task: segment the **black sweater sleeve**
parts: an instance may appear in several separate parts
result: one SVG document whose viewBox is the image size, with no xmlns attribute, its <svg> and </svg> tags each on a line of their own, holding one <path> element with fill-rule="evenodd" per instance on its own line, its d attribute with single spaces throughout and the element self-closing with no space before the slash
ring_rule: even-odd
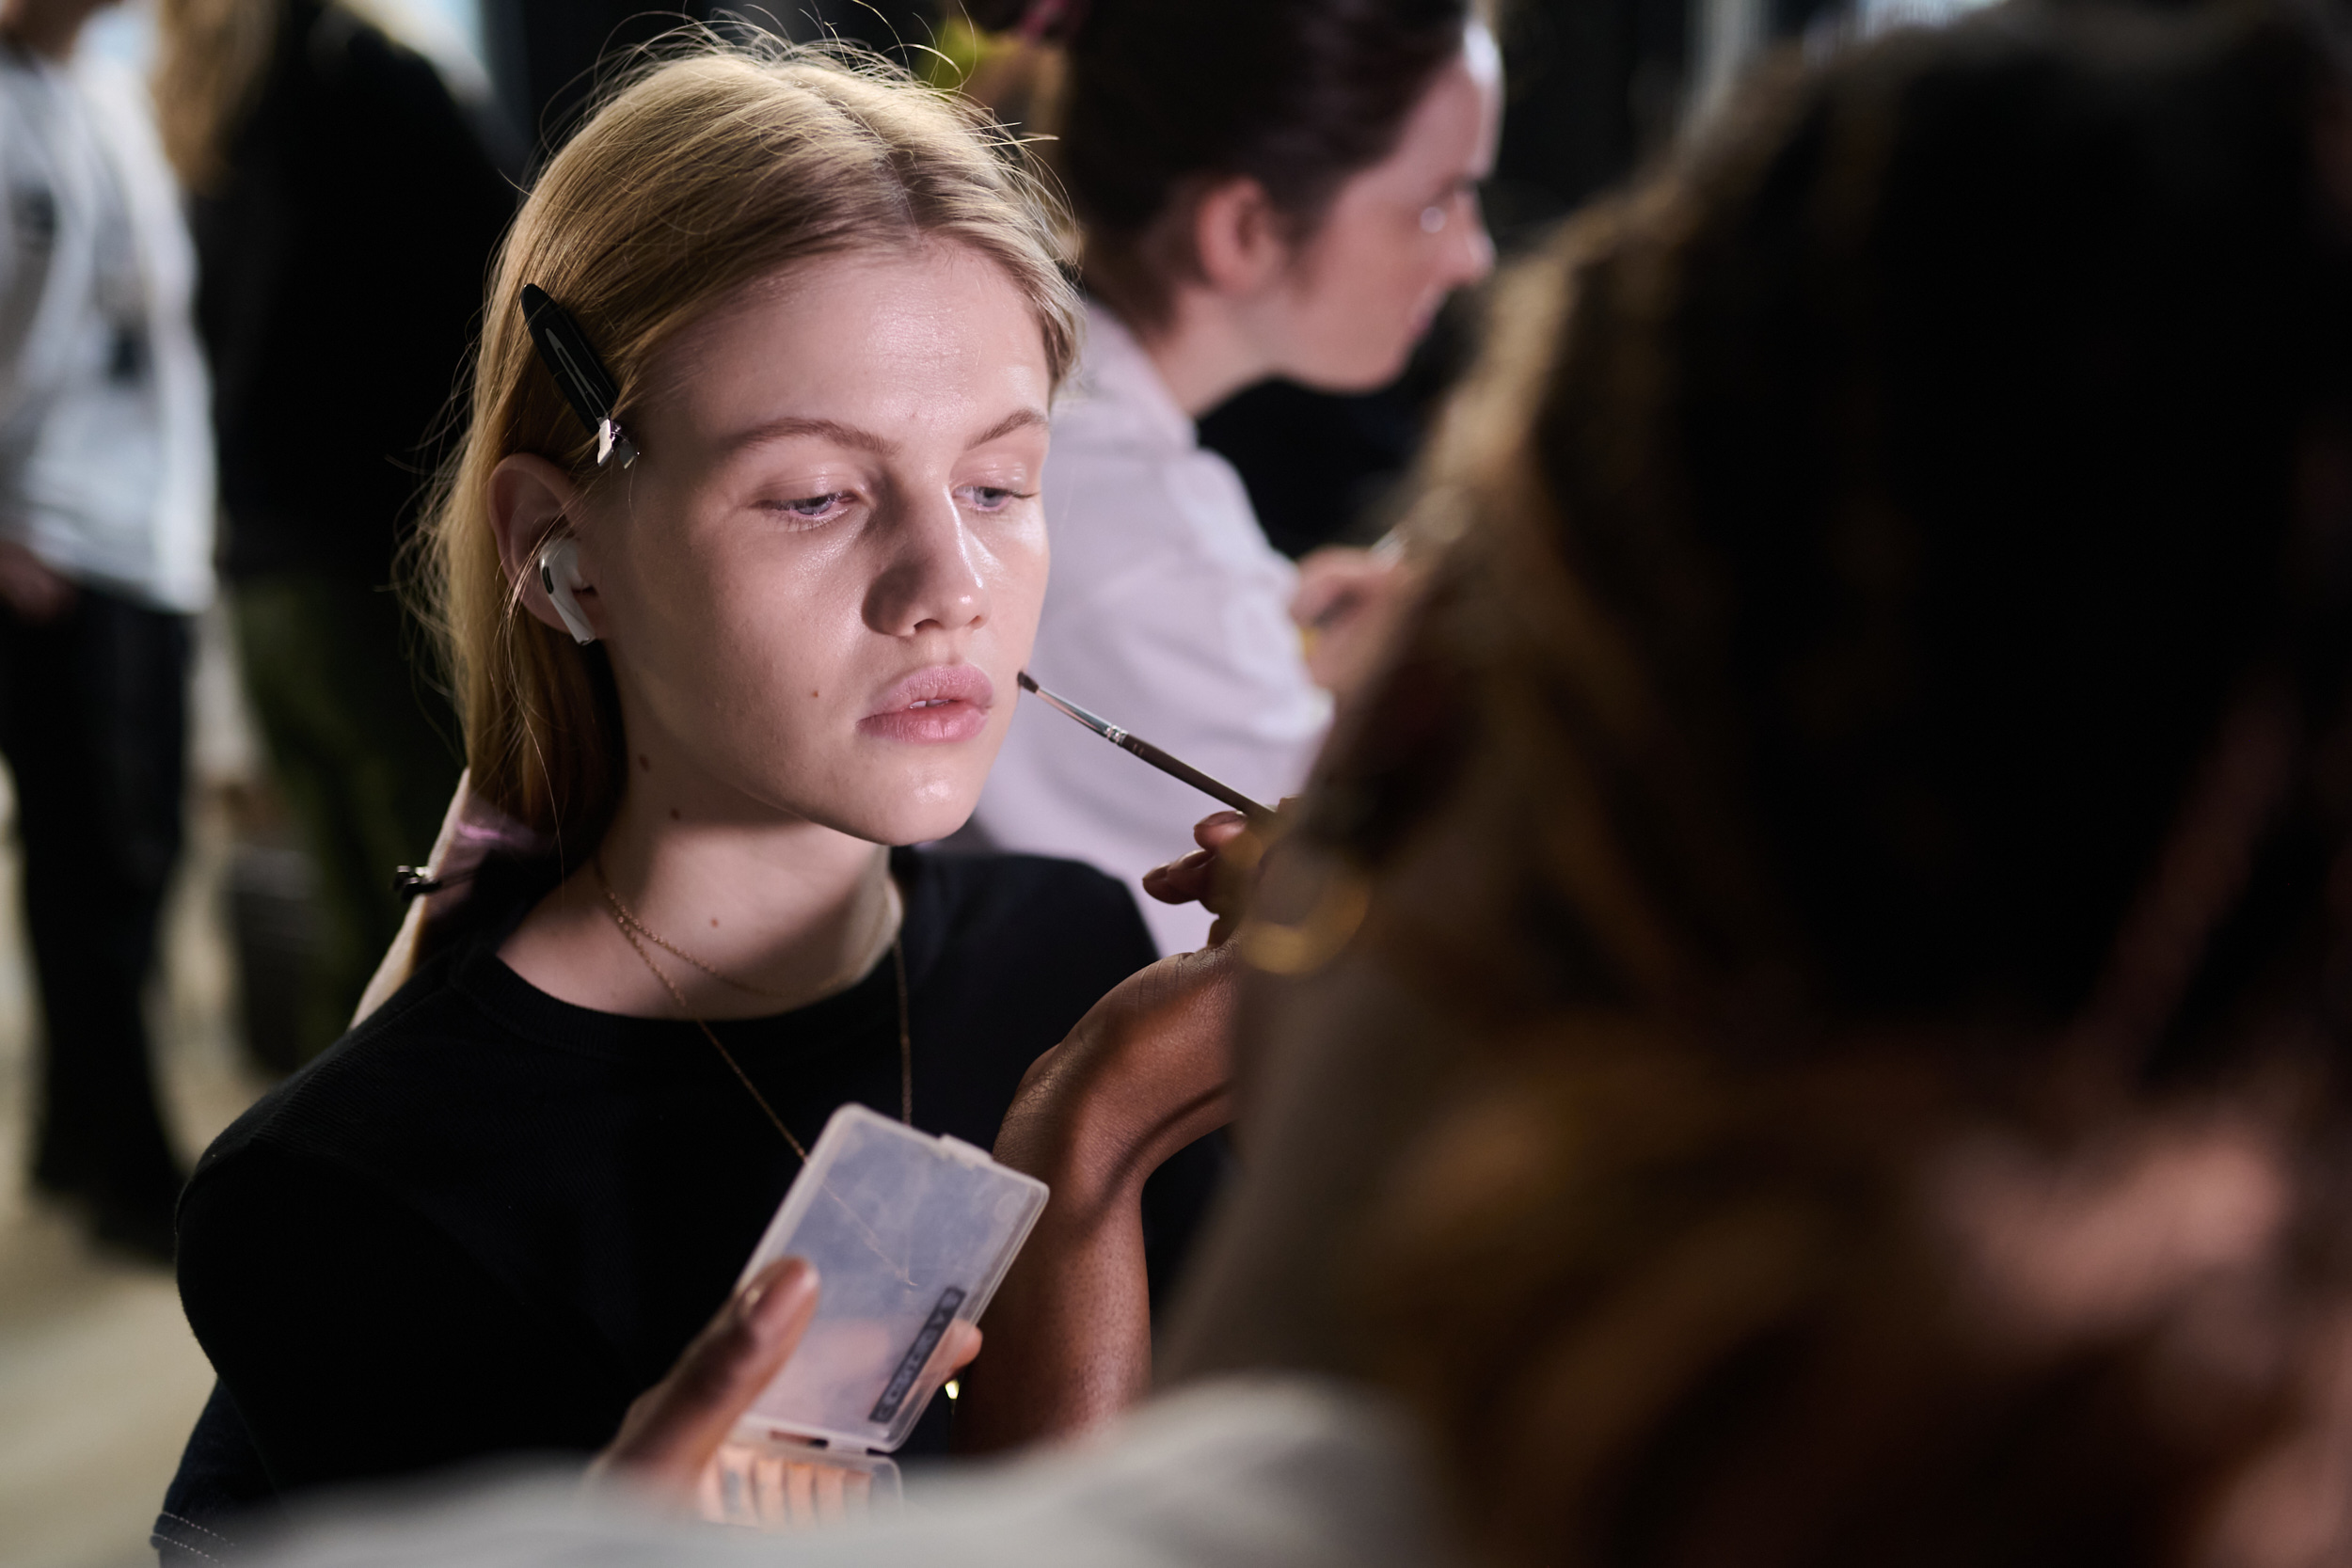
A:
<svg viewBox="0 0 2352 1568">
<path fill-rule="evenodd" d="M 536 1312 L 433 1226 L 342 1173 L 260 1145 L 203 1171 L 180 1209 L 180 1287 L 188 1321 L 243 1418 L 271 1481 L 281 1490 L 412 1473 L 504 1451 L 591 1451 L 611 1437 L 612 1416 L 635 1391 L 615 1387 L 616 1363 L 583 1323 L 561 1313 Z"/>
</svg>

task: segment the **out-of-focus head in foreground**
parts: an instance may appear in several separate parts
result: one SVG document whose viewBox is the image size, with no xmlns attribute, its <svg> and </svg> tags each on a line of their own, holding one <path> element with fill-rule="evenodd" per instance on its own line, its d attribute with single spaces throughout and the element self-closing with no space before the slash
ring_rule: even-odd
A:
<svg viewBox="0 0 2352 1568">
<path fill-rule="evenodd" d="M 1473 1534 L 1509 1561 L 2082 1561 L 2303 1560 L 2280 1541 L 2344 1547 L 2340 1474 L 2296 1467 L 2340 1421 L 2344 1275 L 2325 1246 L 2334 1177 L 2305 1158 L 2342 1119 L 2333 1069 L 2352 948 L 2340 909 L 2350 750 L 2344 610 L 2352 560 L 2352 262 L 2344 63 L 2324 24 L 2292 6 L 2222 5 L 2164 12 L 2019 7 L 1766 72 L 1710 132 L 1640 187 L 1584 214 L 1500 290 L 1481 371 L 1453 405 L 1411 523 L 1433 562 L 1429 588 L 1368 703 L 1347 719 L 1237 941 L 1261 970 L 1242 1043 L 1253 1188 L 1194 1279 L 1175 1358 L 1188 1372 L 1304 1360 L 1385 1378 L 1430 1416 Z"/>
</svg>

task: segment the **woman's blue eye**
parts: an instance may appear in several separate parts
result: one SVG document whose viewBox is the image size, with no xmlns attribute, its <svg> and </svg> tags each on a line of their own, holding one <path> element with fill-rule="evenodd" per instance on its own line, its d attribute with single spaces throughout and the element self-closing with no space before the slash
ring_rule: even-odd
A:
<svg viewBox="0 0 2352 1568">
<path fill-rule="evenodd" d="M 1014 499 L 1025 499 L 1025 493 L 1006 487 L 980 485 L 967 486 L 967 492 L 974 505 L 982 511 L 993 511 L 1002 509 Z"/>
<path fill-rule="evenodd" d="M 845 493 L 834 492 L 818 496 L 789 499 L 776 504 L 785 512 L 794 516 L 812 519 L 823 516 L 847 499 Z"/>
</svg>

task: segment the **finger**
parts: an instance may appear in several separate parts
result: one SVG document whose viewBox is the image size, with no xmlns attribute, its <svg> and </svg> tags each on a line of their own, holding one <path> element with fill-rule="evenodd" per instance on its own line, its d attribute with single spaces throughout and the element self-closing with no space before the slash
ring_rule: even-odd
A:
<svg viewBox="0 0 2352 1568">
<path fill-rule="evenodd" d="M 1248 830 L 1248 820 L 1240 813 L 1229 810 L 1215 813 L 1201 819 L 1194 826 L 1195 842 L 1203 850 L 1216 850 Z"/>
<path fill-rule="evenodd" d="M 1302 580 L 1288 608 L 1288 613 L 1294 625 L 1302 628 L 1312 628 L 1336 591 L 1332 584 L 1316 580 Z"/>
<path fill-rule="evenodd" d="M 1204 849 L 1195 851 L 1176 861 L 1154 868 L 1144 876 L 1142 885 L 1147 895 L 1161 902 L 1182 904 L 1200 900 L 1215 883 L 1216 851 Z"/>
<path fill-rule="evenodd" d="M 981 1332 L 976 1324 L 961 1320 L 951 1322 L 927 1362 L 918 1386 L 933 1391 L 966 1366 L 977 1355 L 981 1342 Z"/>
<path fill-rule="evenodd" d="M 1217 884 L 1217 856 L 1226 847 L 1249 831 L 1248 820 L 1235 811 L 1220 811 L 1202 819 L 1195 825 L 1194 835 L 1200 848 L 1173 862 L 1168 863 L 1146 873 L 1142 882 L 1145 893 L 1158 901 L 1174 904 L 1206 901 Z"/>
<path fill-rule="evenodd" d="M 1345 626 L 1371 604 L 1373 595 L 1360 584 L 1337 585 L 1308 613 L 1302 615 L 1295 608 L 1293 620 L 1303 628 L 1315 633 L 1333 633 Z"/>
<path fill-rule="evenodd" d="M 1329 615 L 1334 599 L 1357 592 L 1363 578 L 1376 570 L 1366 551 L 1340 546 L 1316 551 L 1299 562 L 1298 582 L 1289 610 L 1295 623 L 1303 626 L 1315 625 L 1320 618 Z"/>
<path fill-rule="evenodd" d="M 962 1320 L 952 1320 L 926 1362 L 916 1386 L 922 1400 L 928 1402 L 945 1384 L 976 1357 L 981 1345 L 981 1332 L 976 1324 Z"/>
<path fill-rule="evenodd" d="M 631 1406 L 621 1432 L 594 1466 L 597 1472 L 618 1470 L 681 1497 L 688 1495 L 735 1423 L 780 1371 L 815 1315 L 820 1286 L 815 1270 L 802 1259 L 785 1259 L 761 1271 L 739 1291 L 689 1347 L 669 1374 Z"/>
</svg>

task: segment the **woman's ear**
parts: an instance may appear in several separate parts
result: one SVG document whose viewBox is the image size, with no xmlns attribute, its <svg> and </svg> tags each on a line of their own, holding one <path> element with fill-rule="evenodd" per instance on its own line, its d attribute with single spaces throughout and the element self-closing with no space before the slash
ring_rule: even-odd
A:
<svg viewBox="0 0 2352 1568">
<path fill-rule="evenodd" d="M 553 537 L 577 534 L 566 523 L 580 516 L 584 496 L 570 475 L 555 464 L 535 454 L 518 453 L 503 458 L 491 476 L 488 512 L 503 570 L 519 604 L 533 617 L 548 626 L 575 635 L 548 598 L 536 569 L 536 555 Z M 579 610 L 602 636 L 594 570 L 584 555 L 580 563 L 581 582 L 573 594 Z"/>
<path fill-rule="evenodd" d="M 1209 187 L 1197 200 L 1193 213 L 1193 248 L 1202 277 L 1214 290 L 1231 295 L 1250 295 L 1286 274 L 1293 251 L 1279 214 L 1263 186 L 1251 177 L 1234 177 Z"/>
</svg>

